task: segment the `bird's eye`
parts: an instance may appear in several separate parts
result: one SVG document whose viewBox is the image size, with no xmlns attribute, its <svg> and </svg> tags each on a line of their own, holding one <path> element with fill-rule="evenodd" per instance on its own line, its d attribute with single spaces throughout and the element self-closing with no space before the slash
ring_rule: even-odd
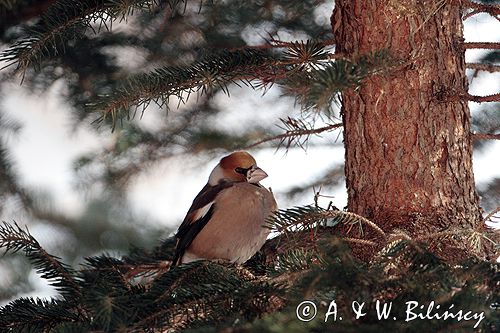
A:
<svg viewBox="0 0 500 333">
<path fill-rule="evenodd" d="M 235 167 L 235 172 L 239 173 L 243 175 L 247 175 L 246 174 L 248 170 L 249 169 L 240 168 L 242 167 L 237 167 L 236 169 Z"/>
</svg>

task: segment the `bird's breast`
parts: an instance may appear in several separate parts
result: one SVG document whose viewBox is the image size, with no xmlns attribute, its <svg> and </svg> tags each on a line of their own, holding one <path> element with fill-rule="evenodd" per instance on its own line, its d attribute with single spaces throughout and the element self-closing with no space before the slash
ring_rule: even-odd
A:
<svg viewBox="0 0 500 333">
<path fill-rule="evenodd" d="M 276 203 L 271 192 L 264 188 L 248 183 L 238 183 L 224 190 L 217 197 L 214 204 L 214 211 L 210 220 L 193 241 L 188 249 L 182 261 L 187 263 L 191 258 L 200 259 L 224 259 L 234 262 L 243 263 L 256 253 L 262 247 L 270 230 L 264 227 L 266 218 L 276 209 Z"/>
</svg>

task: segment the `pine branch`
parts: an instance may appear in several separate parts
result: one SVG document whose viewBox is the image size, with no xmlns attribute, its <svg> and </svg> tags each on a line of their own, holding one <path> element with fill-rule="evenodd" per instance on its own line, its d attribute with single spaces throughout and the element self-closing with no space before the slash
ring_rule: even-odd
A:
<svg viewBox="0 0 500 333">
<path fill-rule="evenodd" d="M 310 269 L 314 265 L 320 265 L 324 264 L 316 249 L 310 248 L 298 247 L 296 248 L 292 248 L 279 253 L 279 256 L 276 258 L 273 272 L 268 273 L 277 274 L 276 278 L 273 278 L 273 281 L 281 281 L 283 278 L 283 273 L 289 274 L 292 273 L 304 271 Z"/>
<path fill-rule="evenodd" d="M 131 1 L 123 0 L 87 0 L 60 0 L 50 6 L 42 16 L 39 23 L 33 27 L 28 29 L 25 34 L 27 37 L 16 42 L 9 48 L 0 54 L 0 60 L 7 63 L 5 67 L 11 66 L 17 63 L 16 70 L 24 72 L 32 65 L 38 66 L 44 58 L 64 52 L 64 44 L 71 39 L 82 38 L 89 29 L 95 32 L 94 25 L 98 23 L 98 31 L 103 27 L 109 30 L 109 24 L 118 19 L 123 19 L 132 12 L 132 8 L 144 9 L 155 5 L 157 0 L 135 0 Z"/>
<path fill-rule="evenodd" d="M 114 127 L 119 117 L 130 117 L 129 110 L 135 108 L 134 116 L 138 108 L 142 108 L 142 113 L 152 100 L 161 107 L 167 107 L 171 97 L 176 97 L 179 105 L 186 102 L 194 92 L 198 97 L 220 90 L 229 95 L 228 85 L 233 84 L 244 84 L 256 88 L 264 88 L 282 78 L 287 76 L 290 71 L 301 71 L 307 68 L 317 68 L 318 64 L 328 58 L 328 53 L 325 49 L 325 43 L 317 41 L 293 42 L 280 42 L 273 39 L 271 43 L 274 47 L 285 48 L 281 57 L 274 57 L 264 48 L 249 47 L 223 51 L 209 55 L 188 67 L 165 67 L 148 74 L 143 74 L 131 79 L 121 88 L 111 95 L 102 97 L 96 104 L 92 105 L 93 109 L 102 112 L 102 116 L 98 121 L 102 121 L 109 117 Z M 261 80 L 261 84 L 253 84 L 253 80 Z"/>
<path fill-rule="evenodd" d="M 155 325 L 152 327 L 175 327 L 179 328 L 198 320 L 206 320 L 221 321 L 221 316 L 227 316 L 231 314 L 250 310 L 249 305 L 258 300 L 265 301 L 271 295 L 276 295 L 282 292 L 282 288 L 278 284 L 265 282 L 245 273 L 233 265 L 222 264 L 207 262 L 195 262 L 183 265 L 169 271 L 156 279 L 151 287 L 143 296 L 144 302 L 150 305 L 141 311 L 138 322 L 134 326 L 138 329 Z M 267 308 L 261 305 L 253 310 L 258 313 Z M 224 313 L 217 313 L 216 307 L 224 306 Z"/>
<path fill-rule="evenodd" d="M 78 283 L 82 289 L 82 296 L 75 305 L 66 301 L 44 301 L 28 299 L 19 299 L 0 309 L 0 328 L 10 332 L 50 331 L 59 332 L 163 331 L 190 328 L 202 332 L 208 329 L 229 327 L 244 332 L 246 327 L 261 331 L 267 327 L 282 328 L 281 320 L 296 322 L 295 305 L 308 298 L 318 303 L 327 300 L 362 299 L 371 308 L 375 300 L 431 299 L 443 304 L 447 299 L 459 309 L 472 308 L 478 311 L 486 308 L 486 317 L 493 319 L 494 312 L 487 306 L 495 301 L 494 284 L 495 266 L 474 262 L 449 266 L 427 251 L 422 244 L 407 237 L 388 238 L 391 242 L 368 265 L 354 258 L 344 243 L 327 232 L 323 232 L 304 248 L 298 243 L 314 230 L 306 228 L 295 232 L 300 237 L 291 237 L 293 230 L 267 242 L 266 246 L 273 243 L 284 249 L 256 275 L 248 270 L 255 266 L 247 262 L 246 268 L 222 262 L 199 261 L 179 266 L 153 278 L 147 285 L 124 278 L 123 268 L 131 264 L 127 260 L 108 257 L 89 258 L 79 276 Z M 359 221 L 354 214 L 310 206 L 291 209 L 286 215 L 301 224 L 313 227 L 313 221 L 338 214 L 345 221 Z M 346 328 L 373 323 L 384 325 L 393 321 L 379 321 L 372 319 L 349 322 Z M 147 253 L 139 253 L 132 261 L 136 264 L 151 262 Z M 364 246 L 379 246 L 370 240 L 346 238 L 346 241 L 360 243 Z M 320 324 L 318 331 L 324 331 L 324 320 L 317 320 L 310 325 Z M 172 241 L 157 248 L 160 252 L 172 246 Z M 303 213 L 315 215 L 313 220 L 305 217 Z M 336 322 L 335 330 L 346 321 Z M 339 300 L 340 311 L 347 311 Z"/>
<path fill-rule="evenodd" d="M 76 322 L 82 319 L 78 313 L 72 309 L 68 309 L 66 302 L 55 300 L 47 300 L 27 298 L 19 298 L 0 308 L 0 330 L 3 332 L 47 332 L 62 323 L 69 322 Z"/>
<path fill-rule="evenodd" d="M 351 60 L 341 59 L 331 63 L 323 43 L 309 41 L 289 43 L 281 56 L 273 56 L 264 50 L 251 48 L 224 51 L 210 55 L 188 67 L 167 67 L 132 78 L 122 87 L 110 95 L 102 96 L 98 102 L 90 106 L 92 110 L 103 113 L 98 121 L 110 120 L 114 130 L 118 119 L 134 117 L 138 108 L 142 108 L 142 113 L 152 101 L 159 106 L 168 108 L 171 97 L 176 97 L 179 105 L 186 102 L 192 94 L 200 96 L 219 90 L 229 94 L 228 85 L 242 83 L 254 88 L 265 88 L 275 83 L 281 84 L 290 94 L 296 95 L 304 110 L 328 108 L 334 100 L 337 93 L 343 89 L 357 86 L 368 76 L 386 71 L 402 62 L 392 58 L 384 51 L 377 52 Z M 130 115 L 131 108 L 136 110 Z"/>
<path fill-rule="evenodd" d="M 229 49 L 232 51 L 246 49 L 290 49 L 284 52 L 288 54 L 293 58 L 296 58 L 301 55 L 304 55 L 303 59 L 311 59 L 315 61 L 323 60 L 332 56 L 323 49 L 327 46 L 335 45 L 333 40 L 328 40 L 284 41 L 280 40 L 273 36 L 266 40 L 264 44 L 249 46 L 243 46 Z"/>
<path fill-rule="evenodd" d="M 318 134 L 342 127 L 342 124 L 331 124 L 323 127 L 317 128 L 308 128 L 306 125 L 305 127 L 303 122 L 297 123 L 297 120 L 289 118 L 281 121 L 285 124 L 285 127 L 287 123 L 288 125 L 285 133 L 274 136 L 268 137 L 258 141 L 244 148 L 245 149 L 249 149 L 259 145 L 266 142 L 278 140 L 280 141 L 278 146 L 281 146 L 286 140 L 286 149 L 288 149 L 295 141 L 301 148 L 311 135 Z M 302 141 L 299 141 L 300 137 L 305 137 Z"/>
<path fill-rule="evenodd" d="M 56 288 L 67 301 L 77 301 L 80 294 L 80 287 L 75 279 L 73 270 L 61 262 L 58 258 L 47 253 L 29 232 L 22 229 L 14 222 L 14 226 L 3 221 L 3 225 L 0 228 L 0 247 L 4 247 L 7 252 L 16 252 L 23 250 L 34 266 L 37 272 L 45 279 L 49 280 L 49 283 Z"/>
<path fill-rule="evenodd" d="M 284 210 L 279 210 L 271 217 L 266 221 L 266 226 L 273 231 L 281 233 L 291 234 L 302 231 L 309 230 L 313 230 L 323 226 L 333 227 L 340 223 L 350 225 L 365 225 L 371 228 L 382 237 L 385 238 L 386 236 L 385 232 L 372 222 L 361 216 L 350 212 L 346 212 L 335 209 L 324 209 L 320 207 L 308 205 L 308 206 L 295 207 Z"/>
<path fill-rule="evenodd" d="M 489 246 L 493 246 L 493 248 L 498 248 L 499 242 L 486 235 L 491 230 L 477 230 L 470 228 L 457 228 L 455 229 L 447 230 L 433 233 L 417 237 L 414 241 L 424 241 L 443 240 L 447 240 L 453 237 L 456 240 L 463 243 L 468 243 L 469 247 L 472 251 L 476 255 L 480 256 L 484 251 L 483 247 L 488 248 L 484 244 L 485 242 Z M 498 232 L 492 234 L 496 234 L 496 238 L 500 237 Z M 484 228 L 481 225 L 480 228 Z"/>
<path fill-rule="evenodd" d="M 283 53 L 283 58 L 282 63 L 286 65 L 291 65 L 293 70 L 317 69 L 321 69 L 321 64 L 329 57 L 329 53 L 325 48 L 328 42 L 322 42 L 313 40 L 290 42 L 282 42 L 274 39 L 270 42 L 282 47 L 286 47 Z"/>
<path fill-rule="evenodd" d="M 171 97 L 177 97 L 179 103 L 186 103 L 190 96 L 194 93 L 202 95 L 209 94 L 219 89 L 229 95 L 228 84 L 240 82 L 252 86 L 251 80 L 258 78 L 259 73 L 266 71 L 272 71 L 270 62 L 273 58 L 263 51 L 248 49 L 250 50 L 225 51 L 208 56 L 187 68 L 175 67 L 167 67 L 158 69 L 152 73 L 140 75 L 132 79 L 123 87 L 109 96 L 103 96 L 92 108 L 103 113 L 100 122 L 110 117 L 114 126 L 118 118 L 125 116 L 120 113 L 125 112 L 127 117 L 131 117 L 128 110 L 133 107 L 140 108 L 144 111 L 152 100 L 161 107 L 167 107 Z"/>
<path fill-rule="evenodd" d="M 383 50 L 360 56 L 354 59 L 348 59 L 342 58 L 338 59 L 334 62 L 326 62 L 322 66 L 312 70 L 306 71 L 297 71 L 293 72 L 281 81 L 277 82 L 290 94 L 296 96 L 297 101 L 301 105 L 303 110 L 324 110 L 329 109 L 337 97 L 338 93 L 345 89 L 357 87 L 368 77 L 374 75 L 387 72 L 402 64 L 402 61 L 394 58 L 388 54 L 387 50 Z"/>
</svg>

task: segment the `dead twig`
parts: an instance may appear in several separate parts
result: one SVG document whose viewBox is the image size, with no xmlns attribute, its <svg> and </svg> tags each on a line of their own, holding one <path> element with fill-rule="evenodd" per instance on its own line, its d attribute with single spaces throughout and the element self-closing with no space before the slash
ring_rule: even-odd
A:
<svg viewBox="0 0 500 333">
<path fill-rule="evenodd" d="M 342 124 L 338 123 L 339 124 L 332 124 L 324 127 L 304 130 L 296 130 L 288 131 L 285 133 L 274 136 L 268 137 L 258 141 L 244 148 L 245 149 L 249 149 L 259 145 L 266 142 L 278 140 L 282 141 L 289 138 L 306 135 L 318 134 L 327 131 L 342 127 Z"/>
<path fill-rule="evenodd" d="M 477 96 L 468 94 L 467 97 L 468 100 L 479 103 L 488 102 L 499 102 L 500 100 L 500 93 L 498 93 L 496 94 L 484 96 Z"/>
<path fill-rule="evenodd" d="M 500 49 L 500 43 L 496 42 L 465 42 L 467 43 L 463 43 L 463 47 L 466 49 Z"/>
<path fill-rule="evenodd" d="M 490 134 L 484 133 L 486 134 L 480 133 L 473 133 L 472 136 L 473 140 L 500 140 L 500 134 Z"/>
<path fill-rule="evenodd" d="M 500 66 L 495 64 L 491 64 L 473 63 L 467 63 L 466 66 L 468 68 L 473 69 L 477 71 L 486 71 L 491 73 L 498 72 L 500 71 Z"/>
</svg>

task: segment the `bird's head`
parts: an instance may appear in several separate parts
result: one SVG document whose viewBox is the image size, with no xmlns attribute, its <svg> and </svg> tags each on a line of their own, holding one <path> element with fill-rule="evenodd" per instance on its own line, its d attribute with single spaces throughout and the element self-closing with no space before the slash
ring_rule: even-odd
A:
<svg viewBox="0 0 500 333">
<path fill-rule="evenodd" d="M 257 166 L 255 159 L 247 152 L 243 151 L 237 151 L 221 159 L 219 163 L 212 172 L 209 178 L 209 185 L 215 185 L 223 180 L 238 182 L 242 182 L 257 183 L 268 176 L 267 173 Z"/>
</svg>

